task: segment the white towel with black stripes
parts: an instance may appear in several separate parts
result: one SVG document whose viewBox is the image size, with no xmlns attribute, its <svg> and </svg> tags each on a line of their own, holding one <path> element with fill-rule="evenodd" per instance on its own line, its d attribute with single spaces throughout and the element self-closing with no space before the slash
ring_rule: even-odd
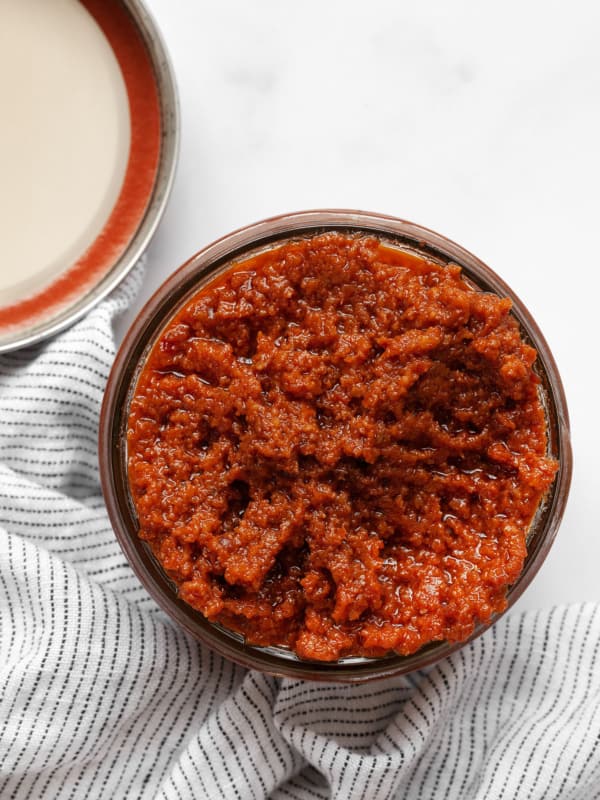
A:
<svg viewBox="0 0 600 800">
<path fill-rule="evenodd" d="M 502 621 L 472 644 L 428 671 L 357 687 L 280 680 L 236 667 L 191 640 L 159 611 L 127 565 L 108 522 L 99 487 L 96 445 L 98 416 L 106 378 L 114 356 L 113 318 L 128 305 L 142 277 L 139 268 L 110 299 L 61 336 L 40 346 L 0 357 L 0 797 L 4 800 L 132 798 L 279 800 L 426 798 L 589 800 L 600 797 L 600 607 L 586 604 L 516 615 Z"/>
</svg>

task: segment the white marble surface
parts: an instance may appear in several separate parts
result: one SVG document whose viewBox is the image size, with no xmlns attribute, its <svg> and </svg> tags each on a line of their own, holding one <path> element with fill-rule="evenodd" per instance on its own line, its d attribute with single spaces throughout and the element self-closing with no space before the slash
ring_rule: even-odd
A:
<svg viewBox="0 0 600 800">
<path fill-rule="evenodd" d="M 563 602 L 600 599 L 600 464 L 599 379 L 600 267 L 598 251 L 600 164 L 600 5 L 592 0 L 485 3 L 463 0 L 429 2 L 306 0 L 302 3 L 268 0 L 207 3 L 196 0 L 146 0 L 162 30 L 175 67 L 180 90 L 183 128 L 180 167 L 169 208 L 150 250 L 150 266 L 138 307 L 170 272 L 202 246 L 234 228 L 280 212 L 319 207 L 363 208 L 403 217 L 436 229 L 475 252 L 510 283 L 536 317 L 554 352 L 565 383 L 571 413 L 575 466 L 570 503 L 553 551 L 517 607 L 537 608 Z"/>
</svg>

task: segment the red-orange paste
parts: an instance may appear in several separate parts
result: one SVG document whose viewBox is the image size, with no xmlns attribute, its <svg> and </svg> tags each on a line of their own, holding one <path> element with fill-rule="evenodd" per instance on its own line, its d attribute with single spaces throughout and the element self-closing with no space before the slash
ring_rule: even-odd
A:
<svg viewBox="0 0 600 800">
<path fill-rule="evenodd" d="M 302 658 L 330 661 L 348 655 L 410 654 L 433 640 L 461 640 L 506 605 L 506 590 L 523 568 L 529 524 L 558 467 L 547 455 L 546 423 L 533 366 L 537 353 L 522 340 L 508 300 L 471 288 L 455 265 L 441 266 L 388 248 L 375 239 L 332 232 L 291 243 L 232 267 L 199 292 L 165 327 L 143 368 L 130 407 L 128 440 L 129 480 L 142 536 L 178 587 L 181 598 L 210 619 L 244 634 L 250 644 L 290 646 Z"/>
</svg>

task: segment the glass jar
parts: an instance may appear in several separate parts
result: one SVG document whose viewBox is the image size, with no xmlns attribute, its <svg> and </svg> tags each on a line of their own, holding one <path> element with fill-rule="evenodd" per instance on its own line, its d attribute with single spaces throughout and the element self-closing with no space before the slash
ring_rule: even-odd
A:
<svg viewBox="0 0 600 800">
<path fill-rule="evenodd" d="M 285 647 L 260 647 L 246 644 L 242 636 L 206 619 L 203 615 L 178 598 L 177 589 L 153 555 L 148 544 L 138 537 L 136 515 L 127 480 L 127 425 L 130 402 L 139 373 L 158 336 L 178 310 L 207 283 L 239 261 L 289 240 L 327 231 L 372 234 L 407 252 L 416 254 L 440 264 L 455 263 L 461 267 L 465 278 L 482 290 L 512 299 L 512 314 L 519 323 L 523 338 L 535 348 L 539 356 L 534 367 L 540 378 L 540 394 L 547 419 L 548 453 L 560 463 L 554 483 L 540 504 L 528 531 L 526 560 L 519 578 L 507 591 L 508 609 L 515 603 L 532 580 L 547 555 L 555 537 L 567 500 L 572 468 L 567 407 L 561 380 L 551 353 L 534 319 L 509 287 L 485 264 L 459 245 L 426 228 L 388 216 L 357 211 L 323 210 L 293 213 L 262 221 L 231 233 L 200 251 L 167 279 L 142 310 L 125 336 L 109 377 L 101 413 L 99 447 L 100 473 L 108 512 L 118 540 L 136 575 L 160 607 L 190 635 L 224 656 L 244 666 L 279 676 L 324 681 L 361 682 L 419 670 L 445 657 L 478 636 L 502 615 L 497 614 L 488 622 L 477 626 L 468 640 L 461 642 L 434 642 L 407 656 L 393 654 L 379 658 L 347 657 L 335 662 L 315 662 L 302 660 Z"/>
</svg>

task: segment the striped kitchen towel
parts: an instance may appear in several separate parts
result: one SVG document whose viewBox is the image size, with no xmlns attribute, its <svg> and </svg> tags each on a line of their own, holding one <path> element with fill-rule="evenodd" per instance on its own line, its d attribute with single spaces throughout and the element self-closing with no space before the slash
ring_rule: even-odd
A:
<svg viewBox="0 0 600 800">
<path fill-rule="evenodd" d="M 139 584 L 122 555 L 108 522 L 99 487 L 96 443 L 98 416 L 106 378 L 115 354 L 112 320 L 129 302 L 142 276 L 138 269 L 114 295 L 64 334 L 38 347 L 0 356 L 0 798 L 40 799 L 125 798 L 283 800 L 418 798 L 588 800 L 600 797 L 600 607 L 589 604 L 516 615 L 502 621 L 474 643 L 427 671 L 356 688 L 276 679 L 238 668 L 195 643 L 166 618 Z"/>
</svg>

